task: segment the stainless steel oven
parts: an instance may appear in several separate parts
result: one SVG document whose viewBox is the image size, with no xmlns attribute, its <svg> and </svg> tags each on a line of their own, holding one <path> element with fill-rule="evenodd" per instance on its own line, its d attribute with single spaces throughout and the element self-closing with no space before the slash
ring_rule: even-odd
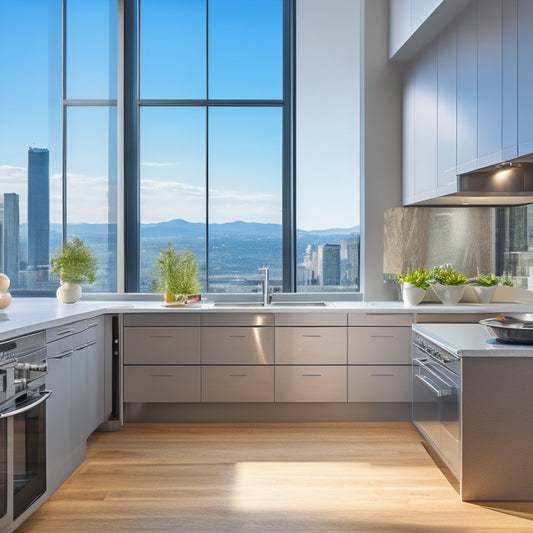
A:
<svg viewBox="0 0 533 533">
<path fill-rule="evenodd" d="M 9 530 L 15 520 L 46 492 L 46 401 L 51 394 L 46 388 L 47 361 L 45 332 L 34 334 L 0 343 L 0 531 Z"/>
<path fill-rule="evenodd" d="M 412 419 L 415 425 L 433 448 L 442 458 L 455 476 L 459 479 L 460 471 L 460 443 L 461 431 L 460 408 L 461 404 L 460 371 L 460 360 L 458 356 L 447 350 L 436 341 L 413 331 L 412 342 L 412 370 L 413 374 L 412 387 Z"/>
</svg>

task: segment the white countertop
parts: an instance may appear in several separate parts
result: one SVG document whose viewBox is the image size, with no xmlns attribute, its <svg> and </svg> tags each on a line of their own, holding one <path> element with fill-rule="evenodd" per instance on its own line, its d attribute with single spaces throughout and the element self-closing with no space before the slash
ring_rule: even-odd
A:
<svg viewBox="0 0 533 533">
<path fill-rule="evenodd" d="M 32 298 L 14 297 L 10 306 L 0 311 L 0 340 L 63 324 L 75 320 L 90 318 L 106 313 L 150 313 L 154 312 L 175 313 L 303 313 L 359 312 L 369 314 L 389 314 L 404 313 L 408 314 L 443 313 L 493 313 L 496 317 L 497 313 L 522 313 L 531 311 L 531 305 L 516 303 L 495 303 L 486 305 L 476 304 L 460 304 L 456 306 L 444 306 L 440 304 L 423 304 L 412 308 L 398 301 L 370 302 L 341 301 L 329 302 L 325 307 L 307 306 L 284 306 L 280 304 L 274 306 L 260 307 L 233 306 L 215 307 L 213 303 L 206 302 L 197 307 L 183 308 L 165 308 L 160 300 L 133 300 L 125 295 L 124 299 L 97 300 L 82 300 L 73 304 L 61 304 L 54 298 Z"/>
<path fill-rule="evenodd" d="M 533 345 L 504 344 L 498 341 L 487 327 L 480 324 L 413 324 L 413 330 L 422 334 L 429 335 L 431 339 L 461 357 L 533 357 Z"/>
</svg>

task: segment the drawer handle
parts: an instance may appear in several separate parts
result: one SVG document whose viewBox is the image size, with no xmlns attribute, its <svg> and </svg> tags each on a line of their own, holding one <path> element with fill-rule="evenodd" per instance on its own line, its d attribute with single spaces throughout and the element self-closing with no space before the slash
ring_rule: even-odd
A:
<svg viewBox="0 0 533 533">
<path fill-rule="evenodd" d="M 302 377 L 320 377 L 323 375 L 321 374 L 302 374 Z"/>
<path fill-rule="evenodd" d="M 171 374 L 152 374 L 151 377 L 173 377 L 173 375 Z"/>
<path fill-rule="evenodd" d="M 149 338 L 172 338 L 172 336 L 170 335 L 150 335 Z"/>
<path fill-rule="evenodd" d="M 230 374 L 230 377 L 248 377 L 248 375 L 246 374 Z"/>
<path fill-rule="evenodd" d="M 229 335 L 229 338 L 246 338 L 246 335 Z"/>
<path fill-rule="evenodd" d="M 394 374 L 388 373 L 375 373 L 370 375 L 373 377 L 394 377 Z"/>
<path fill-rule="evenodd" d="M 73 350 L 69 351 L 58 355 L 56 356 L 51 356 L 50 359 L 61 359 L 66 358 L 72 356 L 73 352 Z"/>
<path fill-rule="evenodd" d="M 308 338 L 319 338 L 322 336 L 319 334 L 304 334 L 301 336 Z"/>
<path fill-rule="evenodd" d="M 57 331 L 56 335 L 59 336 L 71 334 L 73 333 L 73 329 L 64 329 L 66 330 Z"/>
<path fill-rule="evenodd" d="M 392 335 L 371 335 L 371 338 L 394 338 L 394 336 Z"/>
</svg>

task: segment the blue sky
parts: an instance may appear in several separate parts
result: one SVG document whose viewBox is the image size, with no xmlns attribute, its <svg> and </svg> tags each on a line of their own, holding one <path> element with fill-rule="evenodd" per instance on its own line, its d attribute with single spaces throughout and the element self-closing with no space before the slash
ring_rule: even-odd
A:
<svg viewBox="0 0 533 533">
<path fill-rule="evenodd" d="M 209 158 L 210 220 L 217 223 L 238 220 L 281 223 L 281 112 L 279 108 L 210 108 L 208 116 L 202 108 L 142 107 L 141 112 L 141 217 L 143 222 L 156 222 L 179 217 L 198 223 L 205 218 L 205 187 L 206 121 L 209 121 Z M 0 0 L 0 71 L 4 80 L 0 85 L 0 192 L 15 192 L 20 195 L 21 221 L 26 220 L 27 152 L 29 146 L 50 148 L 51 222 L 61 222 L 61 126 L 60 0 Z M 209 93 L 210 98 L 253 98 L 276 99 L 281 97 L 281 62 L 282 0 L 255 1 L 245 0 L 210 0 Z M 199 0 L 143 0 L 141 12 L 141 98 L 205 98 L 207 90 L 205 62 L 205 9 Z M 109 125 L 113 124 L 114 110 L 95 107 L 69 108 L 67 115 L 68 222 L 106 222 L 108 213 L 107 196 L 108 170 L 115 164 L 116 152 L 109 149 Z M 72 98 L 116 98 L 116 12 L 113 0 L 68 0 L 67 97 Z M 353 215 L 333 212 L 321 215 L 323 228 L 352 225 Z M 320 202 L 320 187 L 316 187 L 317 207 Z M 317 224 L 316 217 L 310 216 L 308 224 Z"/>
</svg>

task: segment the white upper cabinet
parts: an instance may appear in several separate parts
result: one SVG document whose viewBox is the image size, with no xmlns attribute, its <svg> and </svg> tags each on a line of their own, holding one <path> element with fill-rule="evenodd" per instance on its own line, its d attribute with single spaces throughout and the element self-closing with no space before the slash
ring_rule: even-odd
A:
<svg viewBox="0 0 533 533">
<path fill-rule="evenodd" d="M 456 164 L 456 110 L 457 106 L 456 93 L 456 67 L 457 63 L 456 54 L 457 49 L 455 28 L 450 33 L 445 35 L 438 43 L 438 86 L 437 111 L 438 115 L 437 128 L 437 156 L 438 160 L 437 191 L 437 196 L 453 193 L 457 191 Z"/>
<path fill-rule="evenodd" d="M 530 0 L 518 0 L 517 18 L 518 22 L 518 128 L 518 155 L 522 156 L 533 152 L 533 41 L 533 2 Z"/>
<path fill-rule="evenodd" d="M 403 204 L 409 205 L 457 192 L 457 175 L 476 170 L 521 156 L 533 153 L 533 30 L 533 0 L 473 0 L 466 8 L 407 68 L 404 81 L 403 170 Z"/>
<path fill-rule="evenodd" d="M 457 174 L 476 169 L 477 151 L 477 91 L 478 87 L 477 82 L 477 7 L 475 2 L 463 15 L 459 20 L 457 26 L 457 111 L 457 137 L 456 142 L 457 166 L 456 170 Z"/>
</svg>

